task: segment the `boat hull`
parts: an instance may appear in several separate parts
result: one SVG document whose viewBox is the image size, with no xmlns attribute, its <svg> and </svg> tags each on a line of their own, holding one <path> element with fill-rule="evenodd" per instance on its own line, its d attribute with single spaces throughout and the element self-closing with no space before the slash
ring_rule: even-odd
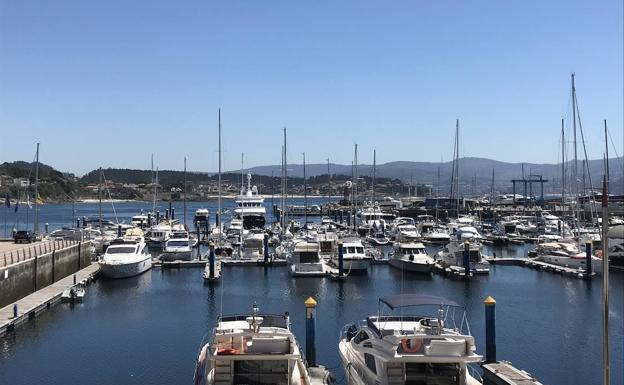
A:
<svg viewBox="0 0 624 385">
<path fill-rule="evenodd" d="M 429 274 L 432 273 L 433 263 L 421 263 L 412 261 L 408 261 L 394 258 L 390 258 L 388 261 L 389 265 L 398 269 L 403 269 L 401 270 L 417 273 Z"/>
<path fill-rule="evenodd" d="M 152 267 L 151 256 L 148 256 L 144 259 L 139 261 L 128 263 L 110 264 L 103 262 L 99 262 L 100 269 L 101 273 L 104 277 L 115 279 L 132 277 L 133 276 L 139 275 L 150 269 Z"/>
<path fill-rule="evenodd" d="M 367 272 L 368 268 L 371 263 L 371 259 L 343 259 L 343 269 L 347 274 L 352 273 L 363 273 Z M 332 257 L 332 263 L 337 267 L 338 265 L 338 258 Z"/>
<path fill-rule="evenodd" d="M 164 261 L 177 261 L 175 260 L 184 261 L 190 261 L 192 258 L 192 252 L 193 251 L 189 250 L 188 251 L 176 252 L 166 252 L 161 255 L 161 259 Z"/>
</svg>

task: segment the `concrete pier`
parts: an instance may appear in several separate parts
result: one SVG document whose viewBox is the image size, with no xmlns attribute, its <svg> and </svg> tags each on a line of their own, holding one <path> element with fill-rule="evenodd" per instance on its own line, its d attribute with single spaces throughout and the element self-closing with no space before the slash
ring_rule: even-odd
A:
<svg viewBox="0 0 624 385">
<path fill-rule="evenodd" d="M 24 245 L 20 248 L 14 249 L 0 257 L 1 262 L 0 267 L 0 307 L 5 306 L 58 281 L 63 278 L 78 271 L 91 264 L 91 245 L 87 242 L 55 241 L 51 242 L 40 242 Z M 5 257 L 8 264 L 4 265 Z"/>
<path fill-rule="evenodd" d="M 0 309 L 0 337 L 28 320 L 35 317 L 55 304 L 60 302 L 63 291 L 77 283 L 85 284 L 97 275 L 99 268 L 99 264 L 92 264 L 58 281 Z M 16 304 L 17 306 L 17 316 L 14 316 L 14 310 Z"/>
</svg>

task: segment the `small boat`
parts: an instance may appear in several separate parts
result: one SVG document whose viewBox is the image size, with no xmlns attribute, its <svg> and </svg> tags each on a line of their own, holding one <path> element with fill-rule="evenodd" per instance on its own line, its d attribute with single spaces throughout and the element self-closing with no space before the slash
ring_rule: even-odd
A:
<svg viewBox="0 0 624 385">
<path fill-rule="evenodd" d="M 86 291 L 84 285 L 80 284 L 77 284 L 63 291 L 62 296 L 62 302 L 82 302 Z"/>
<path fill-rule="evenodd" d="M 421 243 L 407 242 L 401 242 L 395 244 L 393 253 L 388 260 L 390 266 L 406 271 L 421 273 L 431 273 L 435 262 L 433 258 L 427 255 L 425 246 Z"/>
<path fill-rule="evenodd" d="M 532 254 L 535 256 L 531 259 L 538 261 L 543 262 L 558 266 L 586 271 L 586 255 L 584 252 L 580 252 L 576 243 L 572 243 L 571 240 L 568 242 L 550 242 L 538 244 L 536 248 Z M 592 268 L 593 272 L 600 274 L 602 273 L 602 259 L 592 255 Z"/>
<path fill-rule="evenodd" d="M 471 274 L 489 274 L 489 265 L 488 261 L 484 259 L 481 252 L 482 246 L 478 239 L 470 236 L 470 233 L 464 233 L 460 239 L 454 239 L 442 250 L 437 253 L 437 259 L 442 267 L 450 269 L 460 274 L 465 274 L 464 257 L 465 248 L 467 242 L 469 249 L 469 270 Z"/>
<path fill-rule="evenodd" d="M 299 344 L 290 328 L 290 315 L 258 314 L 258 308 L 254 302 L 252 314 L 219 316 L 217 326 L 213 329 L 212 340 L 201 347 L 196 363 L 193 385 L 232 385 L 237 384 L 274 385 L 292 385 L 333 384 L 333 377 L 328 370 L 321 366 L 316 367 L 312 372 L 300 352 Z"/>
<path fill-rule="evenodd" d="M 453 301 L 439 297 L 413 294 L 403 294 L 380 298 L 379 302 L 392 310 L 401 309 L 401 315 L 376 315 L 367 317 L 365 323 L 345 325 L 338 345 L 340 357 L 345 371 L 345 378 L 348 385 L 376 384 L 381 385 L 408 384 L 431 384 L 476 385 L 482 383 L 471 375 L 469 365 L 480 363 L 484 358 L 476 353 L 475 339 L 470 333 L 465 316 L 465 309 Z M 418 307 L 418 315 L 406 314 L 404 308 Z M 458 309 L 464 316 L 456 322 L 454 315 Z"/>
<path fill-rule="evenodd" d="M 215 260 L 214 265 L 214 269 L 212 278 L 210 275 L 210 262 L 207 262 L 204 271 L 202 275 L 202 278 L 206 281 L 215 281 L 220 279 L 222 266 L 221 261 L 217 260 Z"/>
</svg>

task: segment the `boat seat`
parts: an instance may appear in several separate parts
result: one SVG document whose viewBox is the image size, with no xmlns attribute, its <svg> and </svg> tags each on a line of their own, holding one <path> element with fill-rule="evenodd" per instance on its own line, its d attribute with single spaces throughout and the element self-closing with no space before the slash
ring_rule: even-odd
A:
<svg viewBox="0 0 624 385">
<path fill-rule="evenodd" d="M 466 345 L 464 340 L 440 339 L 433 339 L 428 346 L 425 346 L 425 355 L 432 356 L 449 356 L 458 357 L 463 356 L 466 350 Z"/>
</svg>

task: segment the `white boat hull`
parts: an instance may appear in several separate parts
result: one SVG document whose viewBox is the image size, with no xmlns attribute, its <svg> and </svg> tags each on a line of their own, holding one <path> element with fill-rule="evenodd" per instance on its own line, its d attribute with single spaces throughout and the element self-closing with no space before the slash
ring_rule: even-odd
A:
<svg viewBox="0 0 624 385">
<path fill-rule="evenodd" d="M 427 274 L 432 273 L 433 263 L 429 263 L 417 261 L 409 261 L 401 259 L 394 258 L 390 258 L 388 261 L 390 265 L 398 269 L 403 269 L 401 270 L 408 271 L 418 273 L 423 273 Z"/>
<path fill-rule="evenodd" d="M 367 272 L 368 268 L 371 263 L 371 259 L 343 259 L 343 268 L 346 273 L 355 272 L 353 273 L 362 272 Z M 338 257 L 332 257 L 332 262 L 337 268 L 338 264 Z"/>
<path fill-rule="evenodd" d="M 290 272 L 293 277 L 321 277 L 327 274 L 323 263 L 301 263 L 297 264 L 292 264 L 289 266 Z"/>
<path fill-rule="evenodd" d="M 121 278 L 125 278 L 135 276 L 143 273 L 148 270 L 152 267 L 151 256 L 147 255 L 145 259 L 129 263 L 119 263 L 111 264 L 104 262 L 99 262 L 100 270 L 103 276 L 114 279 Z"/>
</svg>

